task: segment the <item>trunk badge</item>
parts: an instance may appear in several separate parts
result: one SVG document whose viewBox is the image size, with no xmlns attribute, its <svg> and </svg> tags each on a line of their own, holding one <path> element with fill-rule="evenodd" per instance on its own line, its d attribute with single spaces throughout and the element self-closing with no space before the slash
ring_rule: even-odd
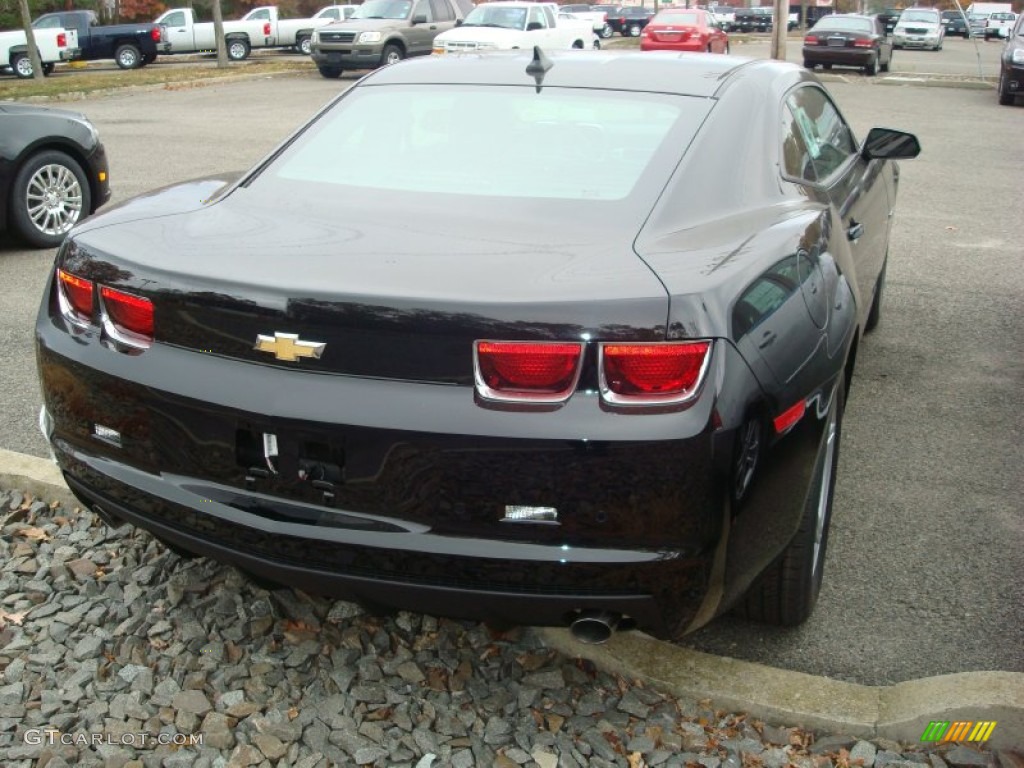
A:
<svg viewBox="0 0 1024 768">
<path fill-rule="evenodd" d="M 295 334 L 275 332 L 273 336 L 259 334 L 254 349 L 258 351 L 272 353 L 278 360 L 289 361 L 296 361 L 302 358 L 320 358 L 326 346 L 325 342 L 315 342 L 302 340 Z"/>
</svg>

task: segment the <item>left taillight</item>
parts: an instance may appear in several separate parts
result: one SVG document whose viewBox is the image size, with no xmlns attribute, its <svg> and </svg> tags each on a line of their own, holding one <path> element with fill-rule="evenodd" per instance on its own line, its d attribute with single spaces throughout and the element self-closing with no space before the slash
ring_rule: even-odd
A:
<svg viewBox="0 0 1024 768">
<path fill-rule="evenodd" d="M 58 268 L 57 272 L 58 292 L 58 299 L 62 315 L 68 320 L 78 326 L 91 325 L 93 314 L 93 282 L 62 270 Z"/>
<path fill-rule="evenodd" d="M 152 343 L 154 327 L 154 311 L 152 301 L 148 299 L 105 286 L 101 286 L 100 291 L 103 326 L 108 335 L 120 342 L 137 347 L 147 347 Z"/>
<path fill-rule="evenodd" d="M 57 36 L 57 45 L 59 48 L 63 48 L 67 47 L 67 38 L 66 33 L 61 32 Z"/>
<path fill-rule="evenodd" d="M 571 396 L 578 382 L 583 354 L 583 342 L 513 342 L 480 340 L 474 344 L 474 362 L 476 389 L 483 399 L 502 402 L 520 402 L 540 404 L 556 404 L 564 402 Z"/>
<path fill-rule="evenodd" d="M 161 31 L 159 27 L 154 27 L 151 31 L 150 35 L 152 40 L 155 42 L 160 42 L 162 38 Z"/>
<path fill-rule="evenodd" d="M 603 343 L 600 348 L 599 372 L 601 396 L 607 402 L 618 405 L 631 406 L 670 404 L 676 405 L 688 402 L 698 395 L 710 360 L 711 342 L 707 340 L 653 343 Z"/>
<path fill-rule="evenodd" d="M 150 299 L 106 286 L 58 268 L 56 272 L 58 301 L 61 314 L 70 323 L 79 328 L 101 327 L 105 337 L 136 349 L 146 349 L 151 345 L 154 337 L 154 307 Z"/>
<path fill-rule="evenodd" d="M 264 25 L 263 32 L 264 36 L 271 36 L 271 25 L 268 20 Z"/>
</svg>

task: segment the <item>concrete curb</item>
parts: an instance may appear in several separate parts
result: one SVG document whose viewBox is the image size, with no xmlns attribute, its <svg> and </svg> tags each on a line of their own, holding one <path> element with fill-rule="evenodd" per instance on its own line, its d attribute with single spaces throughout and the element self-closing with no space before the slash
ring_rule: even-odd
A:
<svg viewBox="0 0 1024 768">
<path fill-rule="evenodd" d="M 992 672 L 970 672 L 919 679 L 888 686 L 865 686 L 698 652 L 662 642 L 636 631 L 615 634 L 607 644 L 597 646 L 578 643 L 566 629 L 543 628 L 539 630 L 545 643 L 568 656 L 585 658 L 605 669 L 626 677 L 641 679 L 651 686 L 681 698 L 711 699 L 716 708 L 746 712 L 769 723 L 782 726 L 791 725 L 862 738 L 882 737 L 909 743 L 918 742 L 930 721 L 998 721 L 987 747 L 994 750 L 1024 746 L 1024 673 Z"/>
<path fill-rule="evenodd" d="M 566 628 L 538 628 L 541 637 L 548 646 L 568 656 L 587 659 L 606 670 L 631 679 L 639 679 L 658 689 L 684 699 L 710 699 L 716 707 L 750 714 L 769 723 L 866 738 L 882 737 L 909 743 L 917 742 L 930 721 L 987 720 L 999 723 L 985 746 L 993 750 L 1024 747 L 1024 673 L 992 672 L 969 672 L 914 680 L 890 686 L 865 686 L 698 652 L 673 645 L 636 631 L 617 633 L 604 645 L 586 645 L 575 640 Z M 70 508 L 80 506 L 64 482 L 60 470 L 50 461 L 0 448 L 0 487 L 22 490 L 46 501 L 57 501 Z"/>
</svg>

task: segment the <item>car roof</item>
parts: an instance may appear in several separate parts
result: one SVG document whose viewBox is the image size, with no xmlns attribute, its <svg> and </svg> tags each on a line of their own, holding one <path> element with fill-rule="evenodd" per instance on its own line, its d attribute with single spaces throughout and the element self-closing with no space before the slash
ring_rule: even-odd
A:
<svg viewBox="0 0 1024 768">
<path fill-rule="evenodd" d="M 795 83 L 801 68 L 793 64 L 770 60 L 755 60 L 732 56 L 695 56 L 686 53 L 644 52 L 618 53 L 552 50 L 543 52 L 553 65 L 545 74 L 543 84 L 549 86 L 666 93 L 702 97 L 713 97 L 730 81 L 738 78 L 764 80 L 766 86 L 781 74 L 790 73 Z M 535 79 L 525 71 L 532 57 L 532 51 L 496 51 L 480 54 L 471 52 L 406 60 L 395 66 L 380 68 L 360 82 L 364 86 L 412 84 L 532 85 Z"/>
</svg>

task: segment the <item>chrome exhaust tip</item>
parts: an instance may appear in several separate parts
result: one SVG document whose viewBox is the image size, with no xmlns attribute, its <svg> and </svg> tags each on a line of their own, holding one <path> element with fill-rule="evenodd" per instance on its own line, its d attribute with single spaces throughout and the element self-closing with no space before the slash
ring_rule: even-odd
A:
<svg viewBox="0 0 1024 768">
<path fill-rule="evenodd" d="M 584 611 L 570 625 L 570 630 L 574 638 L 584 643 L 591 644 L 600 644 L 606 642 L 617 628 L 621 619 L 620 614 L 606 611 Z"/>
</svg>

